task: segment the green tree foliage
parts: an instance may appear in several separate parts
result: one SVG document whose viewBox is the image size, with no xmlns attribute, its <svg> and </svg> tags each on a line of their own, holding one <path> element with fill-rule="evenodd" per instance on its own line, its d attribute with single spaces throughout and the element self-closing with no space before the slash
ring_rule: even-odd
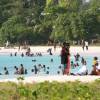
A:
<svg viewBox="0 0 100 100">
<path fill-rule="evenodd" d="M 59 40 L 63 41 L 65 40 L 70 41 L 75 40 L 88 39 L 90 40 L 97 37 L 100 37 L 100 1 L 98 0 L 90 0 L 90 2 L 89 3 L 85 3 L 81 2 L 84 0 L 0 0 L 0 42 L 1 44 L 8 40 L 12 43 L 16 43 L 20 42 L 21 43 L 25 41 L 29 41 L 31 44 L 35 43 L 39 44 L 40 43 L 45 43 L 47 42 L 49 38 L 51 38 L 55 40 Z"/>
</svg>

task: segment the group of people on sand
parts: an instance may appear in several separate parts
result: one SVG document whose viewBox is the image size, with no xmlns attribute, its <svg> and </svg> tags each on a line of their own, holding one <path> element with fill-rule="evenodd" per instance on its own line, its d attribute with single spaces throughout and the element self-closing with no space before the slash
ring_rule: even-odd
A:
<svg viewBox="0 0 100 100">
<path fill-rule="evenodd" d="M 81 60 L 82 67 L 76 72 L 78 73 L 71 73 L 71 75 L 100 75 L 100 63 L 98 59 L 98 57 L 94 57 L 93 60 L 93 62 L 92 67 L 93 67 L 91 72 L 89 74 L 88 72 L 88 68 L 86 60 L 82 57 Z M 71 67 L 75 66 L 74 67 L 74 69 L 77 65 L 77 67 L 80 66 L 79 64 L 75 65 L 74 66 L 73 62 L 71 62 Z"/>
</svg>

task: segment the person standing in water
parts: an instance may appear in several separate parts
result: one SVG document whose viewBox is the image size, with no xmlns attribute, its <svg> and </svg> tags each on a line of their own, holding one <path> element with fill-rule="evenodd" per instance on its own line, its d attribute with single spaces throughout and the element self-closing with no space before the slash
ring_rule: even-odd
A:
<svg viewBox="0 0 100 100">
<path fill-rule="evenodd" d="M 69 62 L 69 54 L 70 56 L 69 50 L 70 46 L 69 43 L 64 42 L 62 47 L 61 54 L 61 63 L 64 67 L 63 74 L 69 74 L 69 65 L 70 67 Z"/>
</svg>

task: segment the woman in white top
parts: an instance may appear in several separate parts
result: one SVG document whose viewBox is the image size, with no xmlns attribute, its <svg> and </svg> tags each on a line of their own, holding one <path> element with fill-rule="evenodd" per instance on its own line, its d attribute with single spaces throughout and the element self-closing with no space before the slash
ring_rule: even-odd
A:
<svg viewBox="0 0 100 100">
<path fill-rule="evenodd" d="M 86 61 L 84 61 L 82 66 L 77 73 L 79 75 L 87 75 L 88 73 L 87 66 L 86 65 Z"/>
</svg>

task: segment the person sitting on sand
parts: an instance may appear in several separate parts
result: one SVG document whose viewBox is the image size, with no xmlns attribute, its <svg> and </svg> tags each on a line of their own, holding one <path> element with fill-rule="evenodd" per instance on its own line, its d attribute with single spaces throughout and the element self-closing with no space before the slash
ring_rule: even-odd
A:
<svg viewBox="0 0 100 100">
<path fill-rule="evenodd" d="M 90 75 L 97 75 L 98 73 L 97 72 L 97 68 L 96 68 L 98 65 L 98 57 L 94 57 L 93 62 L 92 68 L 93 66 L 93 68 Z"/>
<path fill-rule="evenodd" d="M 86 65 L 86 61 L 84 61 L 81 68 L 79 70 L 77 74 L 80 75 L 87 75 L 88 73 L 87 66 Z"/>
<path fill-rule="evenodd" d="M 71 75 L 87 75 L 88 74 L 87 65 L 86 67 L 86 62 L 85 60 L 82 66 L 78 71 L 76 74 L 71 73 Z"/>
<path fill-rule="evenodd" d="M 98 57 L 94 57 L 93 61 L 93 65 L 96 65 L 94 64 L 98 63 Z"/>
<path fill-rule="evenodd" d="M 93 65 L 93 69 L 90 75 L 100 75 L 100 64 L 96 63 L 97 64 Z"/>
<path fill-rule="evenodd" d="M 97 62 L 96 69 L 97 75 L 100 75 L 100 64 L 98 63 Z"/>
</svg>

